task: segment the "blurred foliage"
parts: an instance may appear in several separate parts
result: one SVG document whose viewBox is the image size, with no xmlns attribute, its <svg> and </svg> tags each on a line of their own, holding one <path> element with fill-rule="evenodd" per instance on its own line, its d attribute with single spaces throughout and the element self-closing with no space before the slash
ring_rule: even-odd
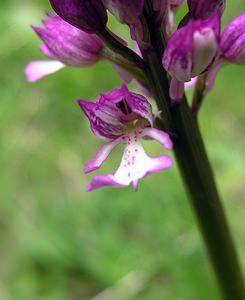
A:
<svg viewBox="0 0 245 300">
<path fill-rule="evenodd" d="M 26 63 L 30 60 L 43 58 L 38 49 L 40 42 L 30 28 L 29 24 L 39 25 L 45 10 L 50 10 L 48 1 L 14 0 L 1 0 L 0 21 L 0 82 L 1 90 L 0 113 L 0 198 L 0 255 L 1 259 L 0 276 L 0 300 L 66 300 L 70 299 L 161 300 L 218 300 L 217 289 L 190 206 L 177 169 L 151 176 L 140 183 L 139 191 L 135 194 L 131 187 L 126 189 L 107 189 L 91 193 L 84 192 L 92 175 L 83 176 L 82 169 L 84 164 L 103 143 L 91 134 L 87 121 L 81 112 L 75 100 L 79 98 L 95 100 L 100 91 L 106 92 L 120 84 L 120 79 L 113 69 L 104 63 L 100 63 L 93 68 L 81 70 L 68 68 L 34 85 L 26 84 L 23 72 Z M 245 225 L 244 221 L 245 197 L 244 180 L 245 174 L 244 139 L 245 117 L 244 85 L 245 69 L 229 65 L 220 73 L 213 93 L 208 96 L 200 116 L 201 127 L 237 245 L 244 265 L 245 261 Z M 244 0 L 229 1 L 223 23 L 227 23 L 245 10 Z M 120 151 L 116 151 L 111 160 L 103 168 L 102 173 L 114 171 L 120 158 Z M 127 37 L 128 31 L 112 20 L 113 29 Z M 157 144 L 147 143 L 148 152 L 155 154 L 161 151 Z"/>
</svg>

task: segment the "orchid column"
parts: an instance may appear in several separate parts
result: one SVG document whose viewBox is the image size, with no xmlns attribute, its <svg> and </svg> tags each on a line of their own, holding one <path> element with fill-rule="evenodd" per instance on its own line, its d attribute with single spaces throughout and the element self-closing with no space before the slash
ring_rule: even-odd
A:
<svg viewBox="0 0 245 300">
<path fill-rule="evenodd" d="M 91 65 L 103 57 L 116 65 L 125 82 L 135 78 L 143 91 L 153 95 L 159 109 L 158 116 L 154 118 L 149 102 L 141 95 L 130 92 L 125 85 L 107 94 L 102 94 L 96 103 L 89 103 L 83 100 L 78 101 L 80 106 L 90 122 L 93 133 L 107 142 L 89 163 L 85 166 L 85 172 L 95 171 L 103 164 L 116 145 L 123 143 L 125 148 L 121 163 L 116 173 L 103 176 L 95 176 L 88 188 L 89 191 L 110 186 L 125 187 L 132 183 L 137 190 L 139 180 L 152 173 L 172 168 L 172 160 L 166 155 L 153 158 L 147 156 L 140 142 L 142 138 L 154 139 L 161 143 L 166 151 L 173 148 L 184 183 L 197 218 L 198 223 L 223 295 L 225 300 L 245 300 L 244 284 L 236 253 L 216 187 L 213 174 L 198 126 L 196 117 L 205 94 L 210 90 L 219 69 L 227 61 L 241 64 L 245 64 L 244 14 L 221 34 L 221 17 L 225 7 L 225 0 L 187 0 L 189 11 L 180 23 L 175 32 L 174 13 L 184 1 L 178 0 L 50 0 L 52 6 L 59 17 L 51 17 L 52 22 L 46 22 L 46 30 L 34 29 L 46 45 L 41 51 L 47 56 L 54 58 L 64 65 L 80 67 Z M 136 52 L 127 47 L 127 43 L 123 41 L 107 28 L 107 10 L 114 14 L 120 22 L 129 26 L 132 40 L 138 45 Z M 197 80 L 192 108 L 188 105 L 184 92 L 186 84 Z M 30 64 L 27 69 L 27 75 L 30 81 L 34 81 L 51 72 L 39 75 L 35 74 L 35 68 Z M 72 26 L 75 39 L 68 39 L 64 31 L 68 32 Z M 83 40 L 89 41 L 90 47 L 84 45 Z M 55 29 L 61 38 L 56 39 Z M 156 120 L 159 129 L 154 128 Z M 58 70 L 62 65 L 55 65 Z"/>
</svg>

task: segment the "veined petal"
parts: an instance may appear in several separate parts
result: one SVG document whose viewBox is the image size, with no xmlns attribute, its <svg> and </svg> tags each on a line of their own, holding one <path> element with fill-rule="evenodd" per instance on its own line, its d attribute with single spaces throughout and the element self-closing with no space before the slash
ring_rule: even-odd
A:
<svg viewBox="0 0 245 300">
<path fill-rule="evenodd" d="M 143 119 L 145 120 L 147 124 L 152 126 L 153 122 L 153 118 L 150 104 L 145 97 L 142 96 L 142 95 L 130 92 L 124 84 L 120 89 L 115 89 L 111 92 L 106 94 L 101 94 L 99 100 L 95 103 L 84 101 L 82 100 L 78 101 L 80 106 L 88 118 L 90 122 L 92 130 L 97 136 L 103 139 L 108 140 L 112 140 L 119 137 L 123 135 L 125 131 L 125 127 L 130 123 Z"/>
<path fill-rule="evenodd" d="M 91 161 L 87 163 L 85 167 L 84 172 L 87 173 L 94 171 L 101 167 L 101 166 L 105 161 L 113 150 L 118 144 L 122 142 L 122 139 L 120 138 L 117 139 L 104 145 L 97 153 Z"/>
<path fill-rule="evenodd" d="M 65 67 L 66 66 L 62 63 L 58 61 L 33 61 L 29 63 L 28 64 L 25 69 L 25 74 L 28 82 L 35 82 L 47 76 L 56 72 Z"/>
<path fill-rule="evenodd" d="M 137 190 L 138 186 L 138 181 L 143 178 L 153 173 L 168 169 L 172 167 L 173 163 L 170 157 L 166 156 L 161 156 L 152 158 L 147 155 L 144 150 L 139 140 L 142 135 L 154 137 L 156 139 L 161 141 L 164 145 L 170 147 L 169 141 L 167 139 L 165 135 L 161 136 L 158 131 L 154 132 L 150 131 L 144 133 L 140 130 L 131 133 L 122 137 L 125 142 L 125 148 L 124 153 L 120 165 L 118 169 L 114 175 L 110 174 L 103 176 L 95 176 L 92 181 L 87 190 L 90 191 L 101 188 L 110 186 L 113 187 L 125 187 L 130 185 L 130 183 L 133 183 L 134 189 Z"/>
</svg>

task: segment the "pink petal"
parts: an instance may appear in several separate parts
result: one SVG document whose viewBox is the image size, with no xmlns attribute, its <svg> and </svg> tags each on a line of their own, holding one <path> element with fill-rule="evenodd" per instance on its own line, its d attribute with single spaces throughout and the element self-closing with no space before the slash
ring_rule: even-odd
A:
<svg viewBox="0 0 245 300">
<path fill-rule="evenodd" d="M 90 191 L 101 188 L 110 186 L 113 187 L 124 187 L 129 186 L 132 182 L 136 191 L 138 187 L 138 181 L 143 178 L 153 173 L 154 173 L 171 168 L 174 165 L 170 157 L 164 156 L 156 157 L 152 158 L 147 155 L 139 141 L 141 137 L 142 132 L 135 131 L 123 137 L 125 141 L 126 146 L 124 152 L 120 165 L 114 175 L 110 174 L 103 176 L 95 176 L 87 190 Z M 167 145 L 170 147 L 169 141 L 166 138 L 166 136 L 160 136 L 157 131 L 156 133 L 149 131 L 146 136 L 152 135 L 159 140 L 166 146 Z"/>
<path fill-rule="evenodd" d="M 197 82 L 198 78 L 199 77 L 194 77 L 189 81 L 184 83 L 184 87 L 185 91 L 186 91 L 190 90 L 194 88 Z"/>
<path fill-rule="evenodd" d="M 87 163 L 85 167 L 84 172 L 87 173 L 94 171 L 101 167 L 101 166 L 105 161 L 116 146 L 121 142 L 121 138 L 119 138 L 115 140 L 104 145 L 98 152 L 91 161 Z"/>
<path fill-rule="evenodd" d="M 227 64 L 228 62 L 223 59 L 219 58 L 214 64 L 207 75 L 205 90 L 205 93 L 209 92 L 213 89 L 215 81 L 219 72 L 221 68 Z"/>
<path fill-rule="evenodd" d="M 94 176 L 90 184 L 87 188 L 87 192 L 90 192 L 101 188 L 110 187 L 125 187 L 128 185 L 119 184 L 121 183 L 116 182 L 113 175 L 111 174 L 109 174 L 104 176 L 98 175 Z"/>
<path fill-rule="evenodd" d="M 163 145 L 166 150 L 172 150 L 173 148 L 173 144 L 168 134 L 163 131 L 159 130 L 155 128 L 145 128 L 144 130 L 143 128 L 141 135 L 140 133 L 140 137 L 148 137 L 153 139 L 157 141 Z"/>
<path fill-rule="evenodd" d="M 32 61 L 26 66 L 25 70 L 25 74 L 28 82 L 35 82 L 43 78 L 44 77 L 54 73 L 65 67 L 66 66 L 62 63 L 58 61 Z"/>
</svg>

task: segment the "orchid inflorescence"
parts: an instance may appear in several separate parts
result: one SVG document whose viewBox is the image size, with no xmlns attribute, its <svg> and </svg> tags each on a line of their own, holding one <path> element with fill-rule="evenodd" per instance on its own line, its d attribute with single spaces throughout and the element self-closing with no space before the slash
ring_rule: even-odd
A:
<svg viewBox="0 0 245 300">
<path fill-rule="evenodd" d="M 191 86 L 197 89 L 202 88 L 203 97 L 211 90 L 218 72 L 224 65 L 231 63 L 241 65 L 245 65 L 245 13 L 232 21 L 221 33 L 221 19 L 226 4 L 226 0 L 186 0 L 151 0 L 49 0 L 56 14 L 47 13 L 47 20 L 43 21 L 44 28 L 32 27 L 43 42 L 39 50 L 50 60 L 46 61 L 32 61 L 27 66 L 25 71 L 28 82 L 34 82 L 67 66 L 74 67 L 88 67 L 101 60 L 107 61 L 118 71 L 125 83 L 129 83 L 135 78 L 137 85 L 146 96 L 154 95 L 154 89 L 147 75 L 148 65 L 145 57 L 158 42 L 153 40 L 150 32 L 151 24 L 158 27 L 165 45 L 162 55 L 162 65 L 168 77 L 170 106 L 176 106 L 180 104 L 183 98 L 184 90 Z M 99 169 L 111 152 L 119 144 L 123 144 L 125 148 L 120 166 L 115 173 L 104 176 L 96 175 L 87 189 L 90 191 L 107 186 L 124 187 L 132 184 L 137 189 L 139 179 L 156 172 L 171 168 L 173 164 L 172 159 L 166 155 L 152 158 L 145 153 L 141 143 L 142 139 L 153 139 L 161 143 L 166 150 L 172 150 L 174 137 L 169 130 L 164 131 L 156 128 L 151 105 L 147 99 L 142 95 L 129 91 L 124 83 L 121 88 L 117 88 L 106 94 L 101 94 L 99 99 L 96 103 L 79 100 L 78 103 L 89 120 L 93 133 L 107 142 L 86 166 L 84 171 L 88 173 Z M 131 37 L 135 45 L 135 50 L 130 49 L 126 42 L 112 32 L 107 27 L 108 16 L 107 11 L 113 14 L 121 23 L 129 26 Z M 186 3 L 188 7 L 188 11 L 176 29 L 175 25 L 175 12 Z M 193 118 L 197 113 L 203 99 L 199 99 L 199 103 L 194 103 L 193 110 Z M 204 83 L 201 87 L 197 84 L 201 77 Z M 152 13 L 150 18 L 146 13 L 150 9 Z"/>
</svg>

